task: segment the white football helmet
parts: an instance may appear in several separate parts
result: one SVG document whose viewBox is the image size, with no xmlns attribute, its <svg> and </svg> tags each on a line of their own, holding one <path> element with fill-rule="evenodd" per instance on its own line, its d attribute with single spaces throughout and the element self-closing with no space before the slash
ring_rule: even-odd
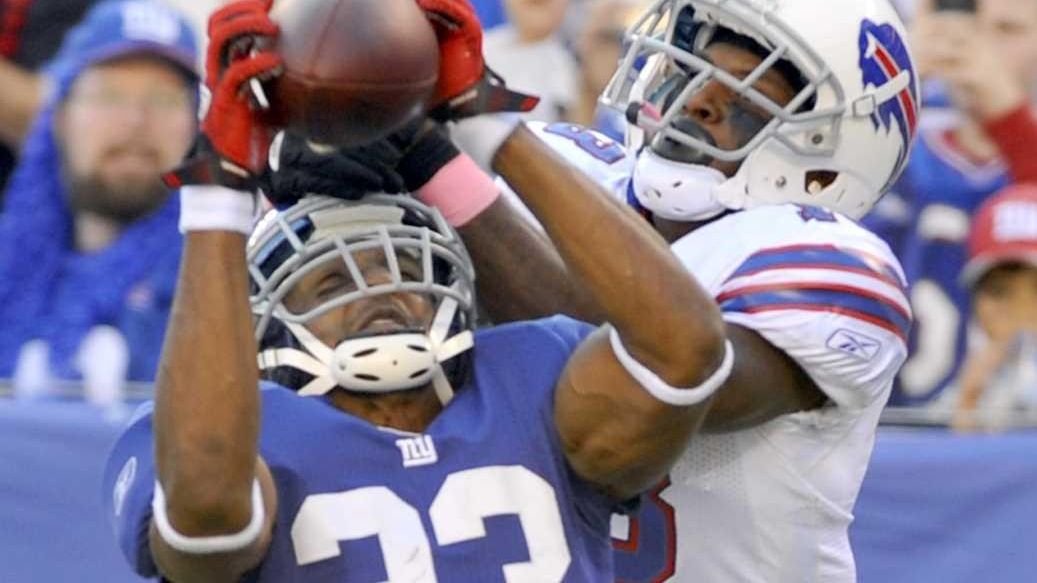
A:
<svg viewBox="0 0 1037 583">
<path fill-rule="evenodd" d="M 602 104 L 623 112 L 632 126 L 627 145 L 642 149 L 633 185 L 640 202 L 653 212 L 677 220 L 701 220 L 731 209 L 790 202 L 820 206 L 857 218 L 862 217 L 897 179 L 907 162 L 919 115 L 919 85 L 902 22 L 888 0 L 658 0 L 626 34 L 629 45 L 614 78 L 601 97 Z M 770 116 L 759 116 L 746 123 L 751 130 L 736 149 L 719 149 L 704 131 L 697 131 L 683 114 L 684 103 L 710 83 L 720 83 Z M 764 60 L 743 79 L 717 68 L 701 55 L 712 39 L 744 39 Z M 752 87 L 771 67 L 793 78 L 799 94 L 782 106 Z M 702 170 L 709 160 L 742 161 L 737 174 L 729 179 Z M 659 143 L 697 151 L 706 161 L 690 162 L 660 152 Z M 692 167 L 698 175 L 687 175 Z"/>
<path fill-rule="evenodd" d="M 258 364 L 262 375 L 306 396 L 321 396 L 337 386 L 359 393 L 382 393 L 412 389 L 431 383 L 444 403 L 454 394 L 451 382 L 458 382 L 465 366 L 464 359 L 453 359 L 472 347 L 475 322 L 474 267 L 460 238 L 438 211 L 407 196 L 371 195 L 355 202 L 311 194 L 283 211 L 271 210 L 253 232 L 247 249 L 252 288 L 250 302 L 256 318 L 255 335 L 259 345 Z M 431 326 L 383 333 L 362 333 L 345 338 L 335 347 L 324 344 L 307 329 L 306 323 L 334 309 L 363 298 L 402 292 L 421 293 L 433 300 L 436 310 Z M 314 270 L 333 262 L 342 262 L 352 281 L 304 313 L 292 313 L 282 301 L 298 282 Z M 357 252 L 379 251 L 389 275 L 387 283 L 367 283 L 356 261 Z M 405 255 L 418 261 L 422 275 L 405 274 L 400 261 Z"/>
</svg>

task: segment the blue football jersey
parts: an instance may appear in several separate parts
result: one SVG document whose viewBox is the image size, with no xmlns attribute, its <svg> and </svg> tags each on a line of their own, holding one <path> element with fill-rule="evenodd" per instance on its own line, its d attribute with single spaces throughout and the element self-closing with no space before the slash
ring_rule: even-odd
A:
<svg viewBox="0 0 1037 583">
<path fill-rule="evenodd" d="M 911 300 L 915 318 L 909 344 L 911 356 L 903 368 L 890 404 L 914 404 L 933 399 L 954 379 L 963 360 L 969 311 L 969 293 L 957 281 L 966 260 L 966 239 L 974 210 L 987 198 L 1008 184 L 1009 178 L 1005 166 L 997 161 L 981 164 L 968 159 L 953 146 L 941 131 L 923 131 L 913 150 L 911 160 L 904 174 L 892 190 L 865 220 L 867 226 L 886 240 L 901 261 L 911 286 Z"/>
<path fill-rule="evenodd" d="M 592 582 L 613 580 L 608 518 L 614 503 L 572 473 L 564 459 L 553 419 L 554 386 L 572 351 L 592 328 L 564 317 L 514 324 L 477 332 L 471 377 L 422 435 L 375 426 L 335 408 L 322 398 L 302 397 L 280 386 L 263 386 L 260 452 L 272 472 L 280 500 L 272 544 L 264 560 L 246 580 L 278 583 L 300 581 L 373 583 L 382 581 L 449 582 L 535 581 Z M 147 537 L 155 475 L 150 411 L 143 412 L 120 439 L 110 457 L 105 478 L 107 504 L 121 549 L 139 574 L 156 575 Z"/>
</svg>

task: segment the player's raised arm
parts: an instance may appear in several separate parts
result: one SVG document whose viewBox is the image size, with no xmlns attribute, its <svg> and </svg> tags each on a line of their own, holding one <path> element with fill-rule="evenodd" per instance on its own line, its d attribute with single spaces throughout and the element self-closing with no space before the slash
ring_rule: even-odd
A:
<svg viewBox="0 0 1037 583">
<path fill-rule="evenodd" d="M 716 304 L 671 254 L 665 243 L 630 210 L 613 202 L 607 192 L 556 155 L 523 127 L 512 134 L 495 156 L 495 166 L 545 227 L 560 257 L 510 210 L 486 176 L 446 141 L 436 139 L 436 132 L 410 146 L 398 168 L 406 184 L 420 199 L 439 208 L 450 223 L 462 229 L 483 278 L 511 282 L 543 282 L 545 289 L 562 291 L 560 305 L 580 307 L 575 313 L 611 322 L 587 341 L 572 358 L 556 395 L 556 422 L 570 462 L 579 474 L 621 499 L 638 492 L 662 477 L 703 418 L 709 397 L 730 373 L 733 357 Z M 441 51 L 440 80 L 465 86 L 446 94 L 487 94 L 486 85 L 471 81 L 485 78 L 481 54 L 465 49 L 478 34 L 478 23 L 467 3 L 418 3 L 458 24 L 440 35 Z M 482 244 L 519 256 L 527 252 L 534 260 L 522 277 L 506 273 L 516 266 L 506 253 L 492 253 L 482 262 Z M 529 317 L 528 306 L 542 306 L 543 293 L 532 294 L 513 316 Z M 447 117 L 461 117 L 479 112 L 477 107 L 447 113 Z M 476 220 L 483 236 L 472 236 Z"/>
<path fill-rule="evenodd" d="M 269 471 L 258 456 L 259 412 L 258 376 L 245 253 L 246 235 L 251 231 L 254 197 L 243 179 L 240 191 L 210 184 L 230 181 L 220 174 L 232 166 L 245 178 L 258 170 L 257 161 L 265 161 L 265 151 L 255 145 L 268 143 L 241 89 L 250 79 L 270 74 L 279 66 L 279 56 L 263 51 L 225 66 L 228 46 L 245 34 L 276 35 L 276 27 L 266 19 L 264 3 L 235 3 L 211 16 L 206 83 L 213 96 L 194 155 L 167 180 L 177 185 L 192 184 L 181 189 L 181 228 L 186 237 L 177 290 L 156 383 L 154 426 L 157 474 L 150 534 L 150 550 L 163 575 L 177 581 L 232 581 L 257 564 L 269 546 L 277 496 Z"/>
<path fill-rule="evenodd" d="M 518 212 L 507 198 L 500 196 L 487 209 L 458 229 L 467 245 L 480 276 L 477 283 L 482 305 L 493 322 L 502 323 L 562 314 L 593 323 L 606 321 L 605 315 L 593 296 L 587 293 L 570 275 L 566 266 L 548 238 Z M 497 189 L 495 184 L 487 178 L 485 182 L 487 188 Z M 515 282 L 536 282 L 536 285 L 516 285 Z"/>
<path fill-rule="evenodd" d="M 708 398 L 730 373 L 733 356 L 716 303 L 679 263 L 661 237 L 645 227 L 638 215 L 613 201 L 599 186 L 560 158 L 523 126 L 509 136 L 494 158 L 495 168 L 511 185 L 544 226 L 572 274 L 603 309 L 610 324 L 589 337 L 572 357 L 557 388 L 555 419 L 569 459 L 577 472 L 618 498 L 634 495 L 661 478 L 706 414 Z"/>
</svg>

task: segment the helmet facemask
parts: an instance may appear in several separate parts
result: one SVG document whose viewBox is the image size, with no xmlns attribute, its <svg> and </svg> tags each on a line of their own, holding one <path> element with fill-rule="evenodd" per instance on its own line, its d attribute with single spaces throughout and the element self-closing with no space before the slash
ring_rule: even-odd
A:
<svg viewBox="0 0 1037 583">
<path fill-rule="evenodd" d="M 271 211 L 254 233 L 247 252 L 252 283 L 251 305 L 256 318 L 256 337 L 259 344 L 258 364 L 264 377 L 286 383 L 304 396 L 325 394 L 337 386 L 352 392 L 374 394 L 410 390 L 431 384 L 444 403 L 453 393 L 452 385 L 462 382 L 463 360 L 454 358 L 471 348 L 474 324 L 474 269 L 459 237 L 437 211 L 405 196 L 373 195 L 356 202 L 310 195 L 283 212 Z M 394 327 L 384 332 L 359 330 L 329 346 L 317 338 L 307 326 L 320 317 L 353 302 L 393 294 L 420 294 L 429 300 L 435 312 L 431 324 L 405 329 Z M 298 313 L 290 310 L 285 300 L 305 276 L 330 268 L 351 280 L 351 285 L 336 286 Z M 378 256 L 387 276 L 381 281 L 368 281 L 357 258 Z"/>
<path fill-rule="evenodd" d="M 766 22 L 766 14 L 755 13 L 744 3 L 705 0 L 682 2 L 661 0 L 633 26 L 627 36 L 629 47 L 615 76 L 600 99 L 603 105 L 623 111 L 630 122 L 651 135 L 661 134 L 699 150 L 718 161 L 741 161 L 768 139 L 779 140 L 791 148 L 813 155 L 830 154 L 833 140 L 798 140 L 807 128 L 832 134 L 838 131 L 838 120 L 844 110 L 841 106 L 818 108 L 818 95 L 825 91 L 841 97 L 842 90 L 821 59 L 808 47 L 797 42 L 797 34 L 784 30 L 781 22 Z M 720 83 L 771 118 L 734 149 L 723 149 L 682 132 L 673 125 L 682 116 L 684 105 L 710 82 Z M 710 63 L 701 54 L 713 42 L 740 37 L 750 39 L 766 53 L 756 69 L 742 79 Z M 779 104 L 753 87 L 771 68 L 778 70 L 796 86 L 798 93 L 786 104 Z M 759 26 L 762 15 L 767 26 Z M 757 30 L 768 30 L 765 37 Z"/>
</svg>

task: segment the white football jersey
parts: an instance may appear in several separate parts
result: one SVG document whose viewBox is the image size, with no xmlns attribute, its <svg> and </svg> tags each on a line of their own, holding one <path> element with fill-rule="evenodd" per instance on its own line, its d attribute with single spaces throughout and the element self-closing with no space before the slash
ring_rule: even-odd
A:
<svg viewBox="0 0 1037 583">
<path fill-rule="evenodd" d="M 757 427 L 723 434 L 698 434 L 672 472 L 668 482 L 645 497 L 640 512 L 633 518 L 616 516 L 613 522 L 617 575 L 621 581 L 667 581 L 703 583 L 757 582 L 768 583 L 849 582 L 857 579 L 848 534 L 854 504 L 872 451 L 879 414 L 887 400 L 895 376 L 906 357 L 911 315 L 902 268 L 885 243 L 850 219 L 818 208 L 783 204 L 732 213 L 690 233 L 671 248 L 704 287 L 717 298 L 727 322 L 752 329 L 794 359 L 830 399 L 821 409 L 781 416 Z M 625 201 L 630 198 L 628 185 L 633 156 L 619 157 L 610 140 L 581 128 L 554 124 L 532 128 L 557 150 Z"/>
<path fill-rule="evenodd" d="M 630 178 L 633 174 L 635 158 L 628 155 L 624 147 L 604 135 L 574 124 L 563 122 L 548 123 L 542 122 L 525 122 L 527 127 L 558 154 L 622 201 L 634 201 L 633 194 L 629 189 Z M 534 216 L 502 179 L 498 177 L 496 181 L 503 194 L 525 218 L 538 227 L 539 223 Z"/>
</svg>

